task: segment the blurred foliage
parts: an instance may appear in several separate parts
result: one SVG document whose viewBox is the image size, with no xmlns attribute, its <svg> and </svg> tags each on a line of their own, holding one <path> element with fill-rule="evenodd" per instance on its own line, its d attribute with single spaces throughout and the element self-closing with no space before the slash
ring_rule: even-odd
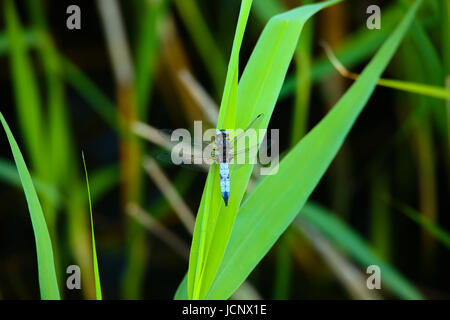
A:
<svg viewBox="0 0 450 320">
<path fill-rule="evenodd" d="M 166 185 L 142 169 L 144 159 L 160 154 L 162 146 L 140 140 L 128 129 L 137 121 L 158 129 L 183 127 L 192 129 L 194 120 L 203 120 L 204 128 L 217 126 L 205 112 L 205 100 L 216 113 L 224 90 L 238 91 L 222 104 L 220 118 L 227 103 L 239 105 L 235 112 L 227 111 L 226 127 L 243 126 L 255 115 L 251 105 L 242 105 L 242 90 L 237 82 L 268 20 L 276 14 L 317 1 L 254 0 L 246 29 L 238 29 L 243 38 L 238 61 L 232 59 L 228 69 L 237 70 L 226 84 L 227 62 L 231 55 L 241 0 L 98 0 L 94 1 L 10 0 L 0 2 L 0 86 L 3 99 L 0 110 L 12 130 L 0 140 L 0 235 L 0 298 L 53 298 L 43 294 L 34 238 L 40 213 L 32 189 L 36 189 L 50 236 L 61 299 L 95 299 L 99 283 L 92 255 L 93 229 L 103 298 L 170 299 L 187 293 L 187 278 L 182 279 L 189 267 L 184 252 L 170 249 L 190 247 L 191 234 L 182 217 L 198 210 L 207 179 L 203 173 L 157 163 Z M 338 158 L 332 162 L 334 151 L 320 144 L 320 139 L 310 145 L 311 151 L 296 159 L 292 155 L 308 142 L 302 139 L 322 120 L 331 118 L 328 112 L 355 82 L 341 77 L 320 47 L 321 40 L 328 40 L 340 63 L 357 75 L 365 68 L 416 2 L 408 0 L 374 1 L 345 0 L 314 15 L 303 28 L 292 62 L 286 61 L 287 79 L 266 92 L 281 92 L 268 126 L 280 129 L 280 153 L 293 163 L 282 177 L 296 179 L 277 209 L 254 212 L 250 203 L 262 205 L 289 186 L 273 178 L 273 186 L 261 180 L 244 196 L 246 183 L 241 186 L 246 205 L 236 204 L 236 230 L 232 228 L 235 216 L 221 216 L 223 229 L 231 234 L 230 241 L 214 242 L 220 249 L 206 285 L 210 286 L 216 271 L 228 273 L 220 264 L 223 254 L 226 260 L 233 248 L 248 248 L 261 257 L 254 261 L 242 250 L 242 267 L 250 275 L 231 298 L 313 299 L 318 298 L 450 298 L 450 279 L 448 198 L 450 175 L 450 111 L 448 98 L 450 63 L 450 6 L 446 0 L 424 0 L 397 50 L 383 75 L 385 61 L 370 69 L 373 77 L 350 99 L 356 108 L 365 108 L 357 120 L 347 115 L 341 117 L 349 122 L 347 138 L 339 129 L 335 133 Z M 287 230 L 279 240 L 284 228 L 265 236 L 271 240 L 258 252 L 245 218 L 253 212 L 252 220 L 268 224 L 284 223 Z M 330 166 L 323 164 L 315 184 L 308 185 L 309 167 L 295 168 L 315 152 L 329 153 Z M 374 294 L 364 288 L 368 264 L 381 265 L 383 288 Z M 67 265 L 78 264 L 82 271 L 82 290 L 68 290 L 65 286 Z M 66 29 L 67 7 L 78 2 L 81 9 L 81 30 Z M 375 4 L 381 6 L 381 31 L 366 28 L 367 6 Z M 130 211 L 129 203 L 136 204 L 151 221 L 144 226 Z M 228 294 L 247 277 L 234 274 L 226 277 Z M 81 153 L 83 149 L 88 164 L 92 221 Z M 370 95 L 378 75 L 393 81 L 391 88 L 379 87 Z M 428 97 L 422 88 L 439 88 L 442 100 Z M 252 89 L 262 77 L 243 77 L 243 86 Z M 300 213 L 296 204 L 287 215 L 283 207 L 309 200 Z M 308 186 L 312 196 L 297 194 Z M 246 92 L 244 101 L 251 102 L 254 96 Z M 110 12 L 116 15 L 113 23 L 107 23 Z M 34 204 L 24 201 L 22 182 L 28 202 L 31 196 Z M 180 196 L 175 202 L 167 190 Z M 410 92 L 398 90 L 406 83 Z M 257 191 L 268 189 L 259 199 Z M 268 66 L 250 65 L 254 70 Z M 25 162 L 18 158 L 19 147 Z M 388 58 L 384 51 L 379 59 Z"/>
</svg>

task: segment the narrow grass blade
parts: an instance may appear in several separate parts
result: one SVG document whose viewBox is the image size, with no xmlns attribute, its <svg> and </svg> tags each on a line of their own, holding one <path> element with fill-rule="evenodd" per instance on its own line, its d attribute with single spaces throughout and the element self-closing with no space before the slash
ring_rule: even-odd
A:
<svg viewBox="0 0 450 320">
<path fill-rule="evenodd" d="M 135 12 L 139 18 L 139 27 L 138 38 L 136 48 L 136 92 L 138 105 L 139 119 L 147 120 L 148 106 L 153 87 L 155 70 L 157 65 L 157 59 L 159 44 L 159 40 L 158 29 L 159 25 L 166 15 L 168 7 L 169 0 L 163 0 L 151 1 L 141 0 L 137 2 L 138 6 L 137 10 L 141 10 L 143 12 Z"/>
<path fill-rule="evenodd" d="M 64 72 L 64 76 L 66 80 L 86 101 L 96 113 L 100 115 L 105 122 L 113 129 L 119 130 L 119 124 L 116 106 L 106 94 L 87 76 L 73 63 L 65 57 L 60 54 L 59 57 L 62 61 Z"/>
<path fill-rule="evenodd" d="M 277 251 L 274 281 L 273 298 L 275 300 L 288 300 L 292 281 L 292 261 L 290 247 L 292 241 L 291 236 L 288 231 L 279 241 L 276 249 Z"/>
<path fill-rule="evenodd" d="M 378 85 L 407 92 L 418 94 L 435 98 L 440 99 L 450 99 L 450 90 L 436 86 L 405 81 L 392 79 L 386 79 L 380 78 L 377 82 Z M 326 44 L 324 47 L 327 53 L 328 57 L 330 61 L 338 72 L 344 77 L 354 80 L 358 79 L 360 75 L 352 72 L 348 71 L 343 65 L 336 57 L 329 47 Z"/>
<path fill-rule="evenodd" d="M 435 238 L 440 241 L 443 245 L 450 249 L 450 232 L 441 228 L 441 227 L 419 212 L 407 205 L 400 203 L 397 201 L 390 201 L 393 206 L 402 213 L 413 221 L 417 223 L 427 231 Z"/>
<path fill-rule="evenodd" d="M 46 96 L 47 112 L 45 133 L 48 139 L 47 165 L 49 169 L 49 181 L 64 194 L 71 193 L 65 198 L 63 211 L 67 212 L 67 230 L 71 230 L 69 237 L 69 242 L 72 246 L 70 250 L 76 263 L 83 270 L 90 269 L 93 260 L 85 249 L 90 237 L 90 231 L 87 225 L 87 218 L 84 214 L 87 202 L 83 196 L 84 190 L 82 180 L 79 175 L 78 166 L 74 159 L 74 142 L 71 130 L 70 119 L 66 102 L 65 86 L 63 74 L 64 69 L 51 35 L 44 8 L 37 1 L 27 1 L 27 7 L 31 22 L 30 30 L 36 35 L 37 40 L 35 47 L 42 66 L 46 87 Z M 94 288 L 90 286 L 94 281 L 93 273 L 87 272 L 82 278 L 84 288 L 83 295 L 88 299 L 93 299 L 95 295 Z M 56 245 L 54 245 L 55 259 L 59 256 Z M 51 234 L 54 244 L 59 239 Z M 51 226 L 47 217 L 48 226 Z M 61 268 L 57 263 L 57 268 Z"/>
<path fill-rule="evenodd" d="M 96 297 L 97 300 L 102 300 L 102 296 L 100 279 L 98 265 L 97 255 L 95 242 L 94 227 L 93 221 L 92 206 L 91 195 L 88 176 L 85 159 L 84 153 L 82 153 L 82 157 L 85 174 L 86 180 L 86 184 L 88 196 L 89 203 L 90 217 L 91 228 L 92 242 L 93 262 L 94 274 L 95 285 Z"/>
<path fill-rule="evenodd" d="M 6 32 L 0 32 L 0 56 L 3 56 L 9 49 L 9 41 L 5 33 Z M 36 42 L 36 38 L 34 33 L 28 32 L 24 32 L 23 37 L 24 43 L 28 46 L 33 46 Z"/>
<path fill-rule="evenodd" d="M 417 196 L 421 213 L 432 221 L 437 221 L 439 212 L 438 210 L 437 173 L 435 168 L 436 156 L 434 151 L 433 132 L 432 128 L 433 124 L 441 123 L 444 117 L 436 118 L 436 110 L 440 109 L 445 112 L 444 108 L 437 108 L 433 106 L 438 102 L 423 96 L 416 97 L 406 96 L 404 100 L 414 108 L 410 111 L 414 114 L 415 120 L 415 124 L 411 127 L 412 157 L 415 160 L 418 180 Z M 410 80 L 419 82 L 432 81 L 434 77 L 429 75 L 431 67 L 420 52 L 415 46 L 413 41 L 407 41 L 402 52 L 401 61 L 404 77 Z M 427 268 L 431 265 L 436 253 L 436 242 L 423 228 L 421 231 L 421 262 L 423 267 Z M 415 63 L 416 68 L 412 69 L 410 63 Z"/>
<path fill-rule="evenodd" d="M 450 154 L 450 100 L 449 98 L 446 102 L 446 115 L 447 129 L 448 151 Z M 449 91 L 450 90 L 450 75 L 446 77 L 446 87 Z"/>
<path fill-rule="evenodd" d="M 235 126 L 235 122 L 237 102 L 237 98 L 239 71 L 239 55 L 246 26 L 252 3 L 253 0 L 243 0 L 241 4 L 241 8 L 230 58 L 223 96 L 221 101 L 219 117 L 217 129 L 225 128 L 231 128 Z"/>
<path fill-rule="evenodd" d="M 225 61 L 213 35 L 212 35 L 208 26 L 197 4 L 197 1 L 191 0 L 174 0 L 176 6 L 181 18 L 186 26 L 187 30 L 193 41 L 209 72 L 218 93 L 223 85 L 223 77 L 226 71 L 225 67 L 226 67 Z"/>
<path fill-rule="evenodd" d="M 17 143 L 2 113 L 0 113 L 0 119 L 7 136 L 19 174 L 27 201 L 35 237 L 39 279 L 41 299 L 50 300 L 59 300 L 60 298 L 54 263 L 52 244 L 42 209 L 29 172 Z"/>
<path fill-rule="evenodd" d="M 66 80 L 89 104 L 94 111 L 101 116 L 110 127 L 114 129 L 118 129 L 118 121 L 116 113 L 116 106 L 98 87 L 94 82 L 66 57 L 59 52 L 57 52 L 57 59 L 61 60 L 62 68 L 64 70 L 63 75 Z M 40 41 L 42 41 L 42 37 L 37 37 L 35 32 L 23 32 L 22 37 L 26 45 L 30 47 L 34 47 L 38 46 Z M 0 32 L 0 57 L 9 50 L 12 50 L 9 39 L 8 34 Z"/>
<path fill-rule="evenodd" d="M 371 175 L 372 184 L 371 182 L 370 201 L 370 230 L 371 246 L 378 255 L 386 261 L 390 261 L 392 256 L 393 231 L 392 218 L 389 206 L 384 202 L 379 200 L 379 195 L 384 193 L 389 195 L 390 191 L 390 181 L 386 172 L 383 172 L 381 168 L 377 168 Z"/>
<path fill-rule="evenodd" d="M 308 127 L 308 123 L 311 91 L 312 87 L 311 75 L 313 34 L 314 34 L 313 25 L 314 21 L 311 19 L 305 26 L 295 55 L 296 67 L 296 87 L 294 109 L 292 116 L 290 143 L 292 147 L 306 134 Z M 304 3 L 313 3 L 309 0 Z"/>
<path fill-rule="evenodd" d="M 4 17 L 6 24 L 6 35 L 7 37 L 12 78 L 17 111 L 26 149 L 29 153 L 32 165 L 40 179 L 45 175 L 46 169 L 45 157 L 46 151 L 45 137 L 43 129 L 43 118 L 41 100 L 36 79 L 33 70 L 32 64 L 27 52 L 27 48 L 24 37 L 24 33 L 13 1 L 10 0 L 3 2 L 4 10 Z"/>
<path fill-rule="evenodd" d="M 99 169 L 91 175 L 92 188 L 91 189 L 91 198 L 94 203 L 96 199 L 100 199 L 112 189 L 117 186 L 119 181 L 118 172 L 118 168 L 116 164 Z M 57 188 L 52 185 L 43 182 L 37 179 L 33 178 L 33 183 L 37 192 L 41 196 L 46 197 L 55 208 L 59 208 L 66 199 Z M 0 158 L 0 181 L 8 184 L 12 186 L 21 187 L 20 177 L 13 162 Z"/>
<path fill-rule="evenodd" d="M 27 6 L 31 21 L 31 26 L 30 28 L 38 40 L 36 46 L 38 56 L 42 66 L 46 87 L 46 102 L 48 113 L 46 119 L 46 128 L 45 132 L 48 139 L 48 165 L 51 169 L 49 173 L 49 181 L 60 187 L 68 181 L 67 177 L 73 170 L 72 161 L 73 141 L 70 130 L 69 117 L 67 113 L 68 108 L 66 104 L 65 89 L 62 74 L 62 67 L 61 62 L 58 58 L 57 53 L 50 34 L 44 9 L 38 2 L 32 1 L 28 1 Z"/>
<path fill-rule="evenodd" d="M 313 203 L 307 203 L 303 209 L 299 217 L 295 220 L 294 224 L 299 224 L 301 219 L 321 231 L 326 237 L 359 263 L 364 269 L 369 265 L 378 265 L 381 270 L 383 283 L 394 293 L 401 298 L 406 299 L 422 299 L 420 292 L 390 265 L 380 258 L 371 250 L 369 245 L 357 234 L 349 227 L 334 215 L 329 213 L 325 208 Z"/>
<path fill-rule="evenodd" d="M 368 30 L 365 24 L 358 30 L 347 40 L 336 50 L 337 57 L 349 68 L 356 66 L 372 56 L 383 42 L 386 40 L 402 16 L 403 11 L 397 3 L 383 9 L 383 27 L 375 32 Z M 312 66 L 311 75 L 313 83 L 317 83 L 330 75 L 334 72 L 334 68 L 325 55 L 314 61 Z M 295 93 L 296 81 L 295 76 L 291 76 L 286 79 L 280 94 L 280 100 Z"/>
<path fill-rule="evenodd" d="M 142 145 L 128 130 L 132 124 L 139 119 L 138 105 L 136 99 L 136 83 L 134 62 L 131 57 L 131 52 L 120 2 L 116 0 L 97 0 L 96 2 L 99 12 L 109 54 L 111 58 L 111 64 L 116 83 L 118 112 L 121 121 L 120 126 L 123 131 L 120 141 L 120 148 L 121 196 L 122 206 L 126 206 L 129 202 L 139 202 L 142 195 L 142 178 L 140 161 L 142 150 Z M 130 219 L 127 224 L 127 243 L 127 266 L 122 278 L 122 296 L 127 299 L 138 299 L 141 294 L 148 252 L 146 248 L 145 235 L 145 229 L 136 222 Z"/>
<path fill-rule="evenodd" d="M 441 40 L 442 46 L 441 50 L 441 54 L 443 58 L 443 70 L 445 78 L 445 86 L 447 90 L 450 90 L 450 3 L 447 1 L 443 1 L 441 4 L 442 8 L 441 12 L 442 16 L 441 31 L 442 29 Z M 447 137 L 448 151 L 450 154 L 450 98 L 446 102 L 446 113 Z"/>
<path fill-rule="evenodd" d="M 441 6 L 442 4 L 442 24 L 441 28 L 442 32 L 442 46 L 441 50 L 442 52 L 444 72 L 445 76 L 450 76 L 450 3 L 447 1 L 442 1 Z"/>
<path fill-rule="evenodd" d="M 443 99 L 445 100 L 450 99 L 450 90 L 443 88 L 430 85 L 423 84 L 403 81 L 390 79 L 380 79 L 378 83 L 379 85 L 391 88 L 422 95 L 427 96 L 438 99 Z"/>
<path fill-rule="evenodd" d="M 45 142 L 51 140 L 46 129 L 46 121 L 39 89 L 38 79 L 35 73 L 33 63 L 30 55 L 28 51 L 28 46 L 25 40 L 25 32 L 21 24 L 18 12 L 16 9 L 16 2 L 7 0 L 3 2 L 9 53 L 9 58 L 11 73 L 11 78 L 13 86 L 15 99 L 15 106 L 22 134 L 24 147 L 29 157 L 30 161 L 29 165 L 33 172 L 33 176 L 46 183 L 53 184 L 52 177 L 53 173 L 50 159 L 48 155 L 52 152 L 51 147 Z M 61 275 L 59 260 L 59 245 L 58 236 L 56 231 L 57 217 L 58 212 L 46 197 L 40 199 L 47 225 L 50 235 L 53 240 L 53 258 L 58 275 Z M 35 39 L 39 38 L 35 33 Z M 61 155 L 65 152 L 60 150 Z"/>
<path fill-rule="evenodd" d="M 300 220 L 304 216 L 300 216 L 294 222 L 295 226 L 309 241 L 323 260 L 333 272 L 352 298 L 359 300 L 379 300 L 383 298 L 377 290 L 370 290 L 366 284 L 367 275 L 364 269 L 356 266 L 339 250 L 331 239 L 327 239 L 318 229 L 308 224 L 304 220 Z M 307 207 L 308 203 L 304 206 Z"/>
</svg>

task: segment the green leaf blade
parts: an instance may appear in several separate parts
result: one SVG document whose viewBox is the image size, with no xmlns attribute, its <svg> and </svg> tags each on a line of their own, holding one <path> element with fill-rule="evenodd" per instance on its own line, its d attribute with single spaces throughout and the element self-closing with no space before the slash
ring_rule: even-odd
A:
<svg viewBox="0 0 450 320">
<path fill-rule="evenodd" d="M 348 133 L 376 87 L 376 83 L 392 57 L 406 32 L 412 22 L 421 0 L 418 0 L 413 6 L 400 24 L 391 35 L 365 69 L 360 77 L 327 115 L 280 163 L 278 173 L 267 177 L 259 184 L 241 207 L 234 226 L 229 243 L 216 277 L 205 298 L 211 299 L 224 299 L 229 297 L 233 292 L 245 279 L 297 215 L 324 174 L 343 142 Z M 273 189 L 278 187 L 283 189 L 283 194 L 274 194 Z"/>
<path fill-rule="evenodd" d="M 43 118 L 41 102 L 36 78 L 34 74 L 32 64 L 27 51 L 28 49 L 25 40 L 25 34 L 21 25 L 15 5 L 13 1 L 9 0 L 4 2 L 4 17 L 6 24 L 6 37 L 8 44 L 11 72 L 14 88 L 14 93 L 17 111 L 21 129 L 23 133 L 25 146 L 30 155 L 31 161 L 41 179 L 46 171 L 45 158 L 46 144 L 43 143 L 45 136 L 43 130 Z"/>
<path fill-rule="evenodd" d="M 99 273 L 98 262 L 96 248 L 94 230 L 91 195 L 88 175 L 84 153 L 83 151 L 82 155 L 83 165 L 85 173 L 87 191 L 88 195 L 89 206 L 90 214 L 91 232 L 92 246 L 93 261 L 94 277 L 95 284 L 96 300 L 102 300 L 102 295 L 100 278 Z"/>
<path fill-rule="evenodd" d="M 209 173 L 204 192 L 197 217 L 196 226 L 194 233 L 189 263 L 188 278 L 188 295 L 190 299 L 199 299 L 202 291 L 204 270 L 206 260 L 218 218 L 219 210 L 215 209 L 223 206 L 221 197 L 213 193 L 218 187 L 218 171 L 213 165 Z M 234 128 L 236 124 L 237 100 L 239 69 L 239 54 L 252 3 L 252 0 L 243 0 L 242 2 L 228 69 L 221 104 L 217 128 Z M 237 205 L 233 211 L 237 212 Z"/>
<path fill-rule="evenodd" d="M 259 114 L 264 114 L 263 120 L 257 129 L 267 128 L 296 46 L 304 23 L 314 14 L 324 8 L 339 2 L 341 0 L 333 0 L 312 5 L 304 6 L 279 15 L 272 18 L 264 30 L 255 48 L 245 69 L 237 89 L 237 100 L 236 111 L 232 111 L 233 105 L 229 104 L 231 94 L 226 93 L 231 91 L 234 78 L 233 70 L 237 67 L 237 52 L 233 50 L 219 117 L 218 128 L 234 129 L 247 127 L 250 122 Z M 191 251 L 190 264 L 188 274 L 188 298 L 202 299 L 206 297 L 210 287 L 213 282 L 227 246 L 240 204 L 245 192 L 254 165 L 247 164 L 231 175 L 231 191 L 229 204 L 226 208 L 220 195 L 219 178 L 219 173 L 215 166 L 211 167 L 197 218 Z M 243 28 L 238 25 L 238 30 L 235 43 L 240 44 L 241 35 L 239 31 L 243 32 Z M 197 286 L 195 296 L 193 287 Z M 242 8 L 249 9 L 244 3 Z M 223 121 L 225 127 L 220 126 Z"/>
<path fill-rule="evenodd" d="M 46 300 L 60 300 L 60 295 L 56 275 L 51 241 L 47 226 L 41 206 L 29 172 L 20 150 L 14 137 L 2 113 L 0 111 L 0 120 L 7 135 L 23 188 L 26 198 L 34 232 L 35 237 L 39 280 L 41 299 Z"/>
</svg>

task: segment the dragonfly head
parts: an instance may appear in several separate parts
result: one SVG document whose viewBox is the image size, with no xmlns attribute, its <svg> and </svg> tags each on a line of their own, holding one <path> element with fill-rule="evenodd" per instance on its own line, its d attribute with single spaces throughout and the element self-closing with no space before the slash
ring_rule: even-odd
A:
<svg viewBox="0 0 450 320">
<path fill-rule="evenodd" d="M 217 130 L 216 133 L 216 138 L 219 138 L 219 140 L 223 141 L 227 139 L 229 136 L 229 135 L 228 131 L 227 131 L 223 129 L 219 130 Z"/>
</svg>

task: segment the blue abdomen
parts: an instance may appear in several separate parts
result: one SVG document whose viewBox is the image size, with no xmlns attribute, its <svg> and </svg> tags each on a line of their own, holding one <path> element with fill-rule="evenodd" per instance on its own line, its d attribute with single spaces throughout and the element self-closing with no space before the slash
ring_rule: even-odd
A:
<svg viewBox="0 0 450 320">
<path fill-rule="evenodd" d="M 220 168 L 220 187 L 222 195 L 226 207 L 228 205 L 228 201 L 230 194 L 230 178 L 229 167 L 228 163 L 224 162 L 219 164 Z"/>
</svg>

